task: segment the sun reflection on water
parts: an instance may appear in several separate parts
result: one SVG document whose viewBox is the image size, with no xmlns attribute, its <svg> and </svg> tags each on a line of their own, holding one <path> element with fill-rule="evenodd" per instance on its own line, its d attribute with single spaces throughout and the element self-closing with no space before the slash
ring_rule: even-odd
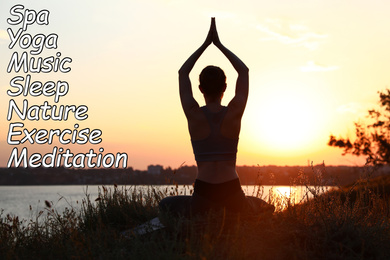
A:
<svg viewBox="0 0 390 260">
<path fill-rule="evenodd" d="M 293 187 L 289 187 L 281 186 L 282 187 L 277 187 L 276 186 L 275 191 L 280 194 L 278 195 L 289 198 L 293 192 L 293 195 L 295 190 Z M 291 190 L 294 189 L 294 191 Z"/>
</svg>

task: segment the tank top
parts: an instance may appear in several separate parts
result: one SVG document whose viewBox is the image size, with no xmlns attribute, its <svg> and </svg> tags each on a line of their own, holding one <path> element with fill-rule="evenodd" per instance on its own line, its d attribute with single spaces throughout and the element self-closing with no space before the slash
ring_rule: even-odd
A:
<svg viewBox="0 0 390 260">
<path fill-rule="evenodd" d="M 209 110 L 205 105 L 201 109 L 205 115 L 207 119 L 211 131 L 209 136 L 204 139 L 198 140 L 191 140 L 193 151 L 195 156 L 195 160 L 199 162 L 204 161 L 218 161 L 235 160 L 237 152 L 238 139 L 232 139 L 225 137 L 221 134 L 221 127 L 222 123 L 227 111 L 227 107 L 223 107 L 219 112 L 214 113 Z"/>
</svg>

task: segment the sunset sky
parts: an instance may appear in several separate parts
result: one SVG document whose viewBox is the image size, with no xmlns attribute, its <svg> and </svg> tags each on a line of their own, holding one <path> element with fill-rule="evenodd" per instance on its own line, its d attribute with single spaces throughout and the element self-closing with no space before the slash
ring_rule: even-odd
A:
<svg viewBox="0 0 390 260">
<path fill-rule="evenodd" d="M 311 161 L 328 165 L 362 165 L 363 159 L 341 155 L 341 150 L 327 146 L 329 135 L 354 137 L 354 122 L 365 117 L 367 110 L 377 106 L 378 92 L 390 87 L 390 1 L 285 0 L 281 1 L 188 1 L 180 0 L 128 1 L 51 1 L 19 1 L 1 0 L 0 5 L 0 167 L 5 167 L 13 147 L 7 144 L 7 135 L 10 122 L 23 122 L 27 129 L 73 129 L 75 122 L 82 128 L 101 129 L 103 142 L 97 145 L 73 145 L 68 147 L 75 153 L 103 147 L 105 152 L 125 152 L 129 155 L 128 166 L 143 170 L 151 163 L 176 168 L 182 164 L 195 165 L 184 113 L 181 108 L 178 91 L 178 70 L 183 63 L 203 42 L 207 34 L 211 17 L 215 17 L 221 42 L 243 60 L 250 70 L 250 94 L 242 122 L 237 165 L 306 165 Z M 25 32 L 32 35 L 58 33 L 58 49 L 44 49 L 39 56 L 44 58 L 61 52 L 61 57 L 72 57 L 71 72 L 31 73 L 33 81 L 68 81 L 70 89 L 57 105 L 88 105 L 88 119 L 83 121 L 70 120 L 63 122 L 52 121 L 24 122 L 14 115 L 13 120 L 7 122 L 10 80 L 17 75 L 25 77 L 25 73 L 6 73 L 13 52 L 24 52 L 17 44 L 11 51 L 7 28 L 16 32 L 22 25 L 9 25 L 6 18 L 12 18 L 10 8 L 19 3 L 29 9 L 50 11 L 49 25 L 30 24 Z M 200 105 L 205 105 L 198 88 L 198 76 L 202 68 L 210 64 L 222 67 L 227 75 L 228 88 L 222 103 L 226 105 L 233 96 L 237 73 L 215 46 L 210 46 L 197 63 L 191 74 L 194 95 Z M 42 105 L 45 100 L 54 105 L 54 97 L 19 97 L 13 98 L 21 106 L 24 98 L 31 104 Z M 29 153 L 51 151 L 52 147 L 36 144 L 29 146 Z"/>
</svg>

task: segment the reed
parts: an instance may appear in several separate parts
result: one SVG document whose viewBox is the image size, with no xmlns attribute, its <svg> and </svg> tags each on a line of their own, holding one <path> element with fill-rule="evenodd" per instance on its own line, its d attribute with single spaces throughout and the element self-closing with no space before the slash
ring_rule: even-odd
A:
<svg viewBox="0 0 390 260">
<path fill-rule="evenodd" d="M 368 168 L 363 173 L 362 178 L 352 185 L 328 191 L 322 190 L 324 185 L 321 172 L 326 170 L 325 166 L 318 169 L 312 168 L 311 178 L 317 178 L 315 187 L 306 185 L 306 196 L 303 201 L 297 201 L 292 197 L 272 193 L 267 199 L 277 207 L 275 214 L 265 214 L 246 218 L 230 215 L 225 212 L 189 219 L 159 214 L 157 204 L 165 196 L 179 194 L 177 189 L 161 191 L 153 187 L 141 192 L 135 187 L 112 188 L 100 187 L 98 199 L 92 202 L 87 192 L 80 211 L 70 207 L 62 213 L 57 212 L 53 203 L 47 201 L 45 210 L 37 214 L 34 219 L 22 220 L 15 216 L 0 214 L 0 259 L 76 259 L 80 258 L 93 259 L 164 259 L 390 259 L 390 177 L 371 179 Z M 165 228 L 142 235 L 133 234 L 127 237 L 120 234 L 124 230 L 133 228 L 157 216 L 166 224 Z M 303 173 L 291 185 L 305 185 L 309 183 L 307 174 Z"/>
</svg>

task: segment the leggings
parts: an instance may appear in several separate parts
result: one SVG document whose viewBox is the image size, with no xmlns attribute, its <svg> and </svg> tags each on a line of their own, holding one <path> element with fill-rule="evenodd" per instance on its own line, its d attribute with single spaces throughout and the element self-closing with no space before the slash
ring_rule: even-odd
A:
<svg viewBox="0 0 390 260">
<path fill-rule="evenodd" d="M 274 211 L 274 206 L 268 204 L 264 201 L 258 198 L 249 196 L 245 196 L 244 192 L 243 192 L 238 178 L 234 180 L 218 184 L 213 184 L 197 180 L 195 182 L 193 196 L 172 196 L 164 198 L 159 204 L 160 210 L 164 212 L 168 211 L 175 215 L 181 215 L 187 217 L 209 212 L 211 210 L 221 210 L 225 209 L 227 212 L 238 213 L 249 212 L 253 213 L 265 211 Z"/>
</svg>

